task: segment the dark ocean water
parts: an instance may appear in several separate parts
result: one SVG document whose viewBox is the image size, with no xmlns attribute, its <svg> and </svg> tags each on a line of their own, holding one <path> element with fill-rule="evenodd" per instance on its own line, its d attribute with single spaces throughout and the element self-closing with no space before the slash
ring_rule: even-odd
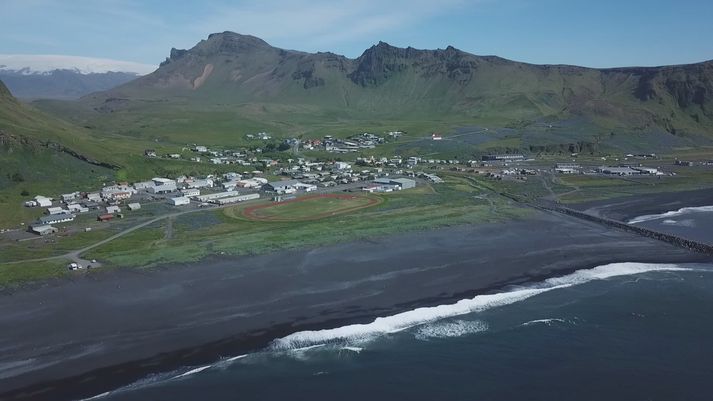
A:
<svg viewBox="0 0 713 401">
<path fill-rule="evenodd" d="M 640 216 L 631 220 L 630 223 L 643 227 L 658 231 L 675 235 L 694 240 L 706 243 L 713 244 L 713 206 L 702 206 L 700 207 L 688 207 L 657 214 Z"/>
<path fill-rule="evenodd" d="M 604 266 L 522 288 L 513 288 L 499 294 L 481 296 L 452 305 L 421 309 L 377 320 L 373 324 L 348 326 L 331 330 L 298 333 L 275 342 L 269 349 L 236 359 L 154 376 L 100 398 L 107 400 L 365 400 L 713 400 L 713 265 L 658 265 L 625 263 Z"/>
</svg>

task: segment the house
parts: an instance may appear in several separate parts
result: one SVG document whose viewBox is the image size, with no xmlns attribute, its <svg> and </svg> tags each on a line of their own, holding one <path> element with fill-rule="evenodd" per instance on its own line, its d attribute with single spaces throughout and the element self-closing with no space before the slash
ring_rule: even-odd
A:
<svg viewBox="0 0 713 401">
<path fill-rule="evenodd" d="M 259 188 L 262 184 L 256 179 L 244 179 L 246 180 L 241 180 L 235 181 L 235 187 L 246 188 Z"/>
<path fill-rule="evenodd" d="M 99 209 L 100 206 L 98 202 L 90 201 L 85 201 L 81 203 L 83 204 L 83 206 L 91 210 L 94 210 Z"/>
<path fill-rule="evenodd" d="M 267 183 L 263 187 L 264 190 L 269 191 L 280 193 L 291 193 L 297 190 L 296 186 L 304 184 L 296 180 L 284 180 L 282 181 L 276 181 Z"/>
<path fill-rule="evenodd" d="M 41 236 L 43 236 L 51 234 L 58 232 L 57 228 L 47 224 L 40 224 L 36 225 L 32 225 L 30 228 L 30 231 Z"/>
<path fill-rule="evenodd" d="M 568 167 L 556 167 L 555 170 L 556 173 L 563 174 L 577 174 L 579 171 L 577 169 Z"/>
<path fill-rule="evenodd" d="M 86 199 L 89 201 L 94 202 L 99 202 L 102 200 L 101 195 L 99 192 L 95 192 L 91 193 L 87 193 L 86 195 Z"/>
<path fill-rule="evenodd" d="M 335 162 L 334 164 L 334 168 L 337 170 L 347 170 L 351 169 L 351 165 L 349 163 L 343 162 Z"/>
<path fill-rule="evenodd" d="M 137 190 L 133 188 L 126 184 L 116 184 L 102 188 L 101 193 L 101 197 L 105 199 L 112 200 L 122 200 L 130 198 Z"/>
<path fill-rule="evenodd" d="M 62 214 L 68 213 L 68 210 L 66 210 L 61 207 L 50 207 L 48 208 L 47 209 L 47 214 L 51 215 Z"/>
<path fill-rule="evenodd" d="M 73 193 L 63 194 L 61 196 L 62 201 L 66 203 L 67 202 L 74 200 L 80 196 L 79 192 L 71 192 Z"/>
<path fill-rule="evenodd" d="M 213 201 L 217 199 L 222 198 L 231 197 L 239 195 L 240 194 L 236 191 L 228 191 L 224 192 L 208 194 L 201 195 L 196 197 L 197 200 L 201 202 L 206 202 Z"/>
<path fill-rule="evenodd" d="M 180 159 L 181 155 L 180 154 L 172 153 L 174 154 L 169 154 L 168 156 L 173 159 Z"/>
<path fill-rule="evenodd" d="M 144 152 L 145 156 L 148 157 L 157 157 L 157 153 L 156 152 L 154 149 L 146 149 Z"/>
<path fill-rule="evenodd" d="M 442 183 L 443 181 L 444 180 L 434 174 L 422 173 L 421 176 L 429 180 L 430 182 L 435 183 Z"/>
<path fill-rule="evenodd" d="M 431 137 L 433 139 L 431 140 L 437 141 L 442 140 L 442 135 L 437 133 L 433 133 Z"/>
<path fill-rule="evenodd" d="M 73 221 L 75 219 L 75 215 L 71 214 L 56 214 L 54 215 L 42 216 L 38 219 L 37 223 L 40 225 L 47 225 Z"/>
<path fill-rule="evenodd" d="M 183 189 L 180 191 L 184 197 L 190 197 L 199 196 L 200 194 L 200 190 L 196 188 L 186 188 L 188 189 Z"/>
<path fill-rule="evenodd" d="M 662 175 L 662 174 L 657 168 L 639 167 L 634 167 L 633 169 L 640 172 L 640 174 L 657 175 Z"/>
<path fill-rule="evenodd" d="M 602 166 L 597 169 L 600 173 L 614 175 L 625 176 L 629 175 L 640 174 L 640 172 L 629 167 L 616 167 Z"/>
<path fill-rule="evenodd" d="M 127 206 L 130 211 L 135 211 L 141 209 L 141 207 L 140 203 L 129 203 Z"/>
<path fill-rule="evenodd" d="M 260 195 L 256 193 L 247 194 L 230 197 L 226 197 L 217 199 L 212 202 L 216 203 L 221 205 L 240 202 L 257 199 L 259 199 Z"/>
<path fill-rule="evenodd" d="M 137 182 L 133 184 L 133 185 L 136 190 L 149 189 L 154 187 L 155 185 L 153 181 L 144 181 L 142 182 Z"/>
<path fill-rule="evenodd" d="M 491 154 L 482 156 L 482 161 L 521 161 L 525 159 L 525 156 L 521 154 Z"/>
<path fill-rule="evenodd" d="M 113 219 L 115 217 L 111 214 L 104 214 L 97 216 L 97 220 L 100 221 L 105 222 Z"/>
<path fill-rule="evenodd" d="M 375 184 L 383 186 L 394 186 L 399 188 L 397 189 L 408 189 L 415 188 L 416 184 L 415 180 L 410 179 L 406 178 L 396 178 L 394 179 L 386 177 L 384 178 L 378 178 L 374 180 Z"/>
<path fill-rule="evenodd" d="M 52 200 L 49 198 L 43 196 L 37 195 L 34 199 L 37 204 L 37 206 L 42 207 L 48 207 L 52 205 Z"/>
<path fill-rule="evenodd" d="M 78 213 L 84 213 L 89 211 L 89 209 L 88 208 L 77 203 L 71 203 L 67 205 L 67 209 L 71 212 Z"/>
<path fill-rule="evenodd" d="M 168 199 L 169 204 L 173 205 L 174 206 L 181 206 L 188 205 L 190 204 L 190 200 L 188 197 L 182 196 L 181 197 L 177 197 L 171 198 Z"/>
<path fill-rule="evenodd" d="M 293 187 L 297 190 L 301 190 L 307 192 L 311 192 L 317 190 L 317 186 L 313 184 L 309 184 L 298 182 Z"/>
<path fill-rule="evenodd" d="M 197 145 L 194 149 L 195 152 L 204 153 L 208 152 L 208 150 L 206 146 Z"/>
<path fill-rule="evenodd" d="M 222 178 L 227 181 L 229 181 L 240 180 L 242 177 L 242 175 L 235 172 L 229 172 L 224 174 L 223 174 Z"/>
<path fill-rule="evenodd" d="M 156 177 L 152 179 L 154 186 L 147 189 L 150 193 L 159 194 L 163 194 L 176 191 L 177 189 L 177 185 L 176 181 L 168 178 Z"/>
<path fill-rule="evenodd" d="M 118 206 L 107 206 L 106 209 L 107 214 L 111 214 L 120 213 L 121 211 L 120 207 Z"/>
</svg>

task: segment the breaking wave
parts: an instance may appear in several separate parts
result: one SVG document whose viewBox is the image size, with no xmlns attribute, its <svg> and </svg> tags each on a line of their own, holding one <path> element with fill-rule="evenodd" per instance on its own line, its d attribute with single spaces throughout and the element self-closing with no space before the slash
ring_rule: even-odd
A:
<svg viewBox="0 0 713 401">
<path fill-rule="evenodd" d="M 673 211 L 669 211 L 664 213 L 658 214 L 642 215 L 629 220 L 628 224 L 635 224 L 653 220 L 664 219 L 664 218 L 668 219 L 679 216 L 693 213 L 708 212 L 713 212 L 713 206 L 701 206 L 699 207 L 686 207 Z"/>
<path fill-rule="evenodd" d="M 670 264 L 622 263 L 613 263 L 579 271 L 560 277 L 551 278 L 529 287 L 518 288 L 508 292 L 480 295 L 451 304 L 419 308 L 390 316 L 379 317 L 370 323 L 349 325 L 330 329 L 301 331 L 273 341 L 271 348 L 275 350 L 286 350 L 305 347 L 317 344 L 325 344 L 337 342 L 366 341 L 382 335 L 394 333 L 447 318 L 478 312 L 515 303 L 539 294 L 596 280 L 656 271 L 688 271 L 692 269 Z"/>
<path fill-rule="evenodd" d="M 541 319 L 533 320 L 523 323 L 522 326 L 528 326 L 538 324 L 543 324 L 549 326 L 550 326 L 555 323 L 564 323 L 568 322 L 564 319 L 558 318 L 548 318 L 546 319 Z"/>
<path fill-rule="evenodd" d="M 436 339 L 443 338 L 459 337 L 482 332 L 488 330 L 488 324 L 482 321 L 473 321 L 457 320 L 452 322 L 440 322 L 429 324 L 419 327 L 415 334 L 415 337 L 420 340 Z"/>
<path fill-rule="evenodd" d="M 330 329 L 297 332 L 275 340 L 263 352 L 276 351 L 296 355 L 315 349 L 343 350 L 356 353 L 362 352 L 363 348 L 354 345 L 373 340 L 379 336 L 419 327 L 414 336 L 419 339 L 455 337 L 485 331 L 489 326 L 480 320 L 468 321 L 464 320 L 444 321 L 442 320 L 512 304 L 549 291 L 586 283 L 591 281 L 658 271 L 691 271 L 695 269 L 671 264 L 614 263 L 596 267 L 591 269 L 579 270 L 567 275 L 548 279 L 530 286 L 516 288 L 510 291 L 492 294 L 479 295 L 450 304 L 419 308 L 390 316 L 379 317 L 370 323 L 349 325 Z M 95 400 L 119 393 L 159 384 L 166 381 L 182 379 L 215 368 L 223 368 L 231 363 L 250 355 L 241 355 L 230 358 L 226 358 L 209 365 L 186 368 L 168 373 L 153 375 L 127 386 L 89 398 L 84 400 Z M 527 322 L 522 325 L 539 324 L 551 324 L 562 319 L 540 319 Z"/>
</svg>

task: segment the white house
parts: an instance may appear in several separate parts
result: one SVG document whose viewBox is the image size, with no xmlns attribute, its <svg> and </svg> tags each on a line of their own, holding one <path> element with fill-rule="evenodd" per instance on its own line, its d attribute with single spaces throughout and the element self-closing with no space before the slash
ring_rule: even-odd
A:
<svg viewBox="0 0 713 401">
<path fill-rule="evenodd" d="M 37 204 L 37 206 L 42 207 L 48 207 L 52 205 L 52 200 L 49 198 L 43 196 L 37 195 L 34 199 Z"/>
<path fill-rule="evenodd" d="M 68 210 L 71 212 L 80 213 L 84 213 L 89 211 L 89 209 L 77 203 L 71 203 L 67 205 Z"/>
<path fill-rule="evenodd" d="M 212 178 L 207 178 L 205 179 L 189 179 L 185 181 L 186 184 L 188 188 L 211 188 L 214 186 L 214 182 Z"/>
<path fill-rule="evenodd" d="M 62 193 L 61 198 L 63 202 L 68 202 L 73 200 L 79 197 L 79 192 L 71 192 L 73 193 L 63 194 Z"/>
<path fill-rule="evenodd" d="M 148 189 L 149 192 L 157 194 L 173 192 L 177 190 L 177 185 L 176 181 L 168 178 L 156 177 L 152 179 L 154 186 Z"/>
<path fill-rule="evenodd" d="M 317 186 L 316 185 L 297 182 L 294 186 L 294 188 L 298 190 L 302 190 L 306 192 L 311 192 L 317 190 Z"/>
<path fill-rule="evenodd" d="M 147 189 L 154 187 L 155 185 L 153 181 L 144 181 L 142 182 L 138 182 L 134 183 L 134 187 L 136 190 Z"/>
<path fill-rule="evenodd" d="M 48 208 L 47 209 L 47 214 L 51 215 L 55 215 L 68 213 L 69 212 L 61 207 L 50 207 Z"/>
<path fill-rule="evenodd" d="M 100 202 L 101 200 L 101 194 L 98 192 L 92 192 L 94 193 L 90 193 L 86 194 L 86 199 L 93 202 Z"/>
<path fill-rule="evenodd" d="M 127 206 L 130 211 L 132 211 L 139 210 L 141 207 L 140 203 L 129 203 Z"/>
<path fill-rule="evenodd" d="M 174 206 L 179 206 L 188 205 L 190 204 L 190 200 L 188 197 L 183 196 L 179 197 L 169 198 L 169 204 L 171 204 Z"/>
<path fill-rule="evenodd" d="M 200 190 L 196 188 L 189 188 L 181 190 L 182 195 L 185 197 L 190 197 L 199 196 L 200 194 Z"/>
<path fill-rule="evenodd" d="M 109 214 L 120 213 L 121 211 L 120 207 L 118 206 L 107 206 L 106 208 L 106 212 Z"/>
<path fill-rule="evenodd" d="M 335 162 L 334 164 L 334 168 L 337 170 L 346 170 L 351 169 L 351 165 L 349 163 L 343 162 Z"/>
</svg>

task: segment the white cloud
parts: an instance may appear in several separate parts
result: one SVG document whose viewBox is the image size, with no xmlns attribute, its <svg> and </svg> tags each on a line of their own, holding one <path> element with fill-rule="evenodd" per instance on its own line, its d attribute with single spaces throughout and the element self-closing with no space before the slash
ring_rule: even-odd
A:
<svg viewBox="0 0 713 401">
<path fill-rule="evenodd" d="M 83 74 L 94 73 L 102 73 L 111 71 L 116 72 L 130 72 L 142 75 L 147 74 L 155 70 L 158 66 L 110 59 L 60 55 L 22 55 L 0 54 L 0 69 L 13 70 L 18 71 L 24 69 L 31 73 L 41 73 L 61 69 L 77 70 Z"/>
</svg>

